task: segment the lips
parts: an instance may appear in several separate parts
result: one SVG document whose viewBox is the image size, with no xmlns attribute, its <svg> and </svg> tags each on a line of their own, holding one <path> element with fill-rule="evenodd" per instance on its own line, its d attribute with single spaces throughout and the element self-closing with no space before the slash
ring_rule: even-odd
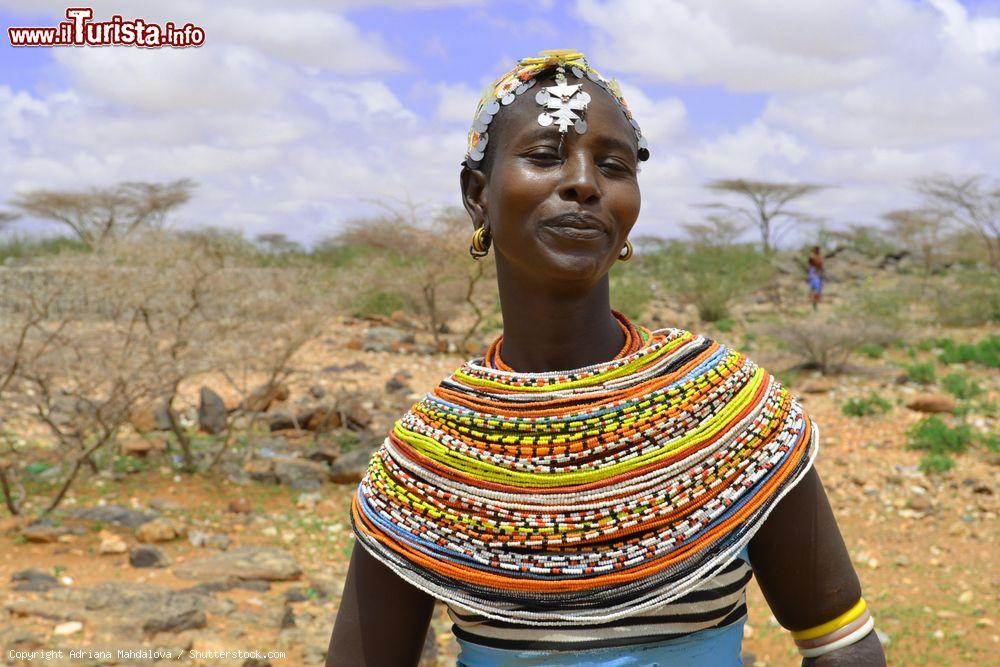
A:
<svg viewBox="0 0 1000 667">
<path fill-rule="evenodd" d="M 543 226 L 553 233 L 564 237 L 585 240 L 600 238 L 607 235 L 606 225 L 597 217 L 588 213 L 573 212 L 549 218 L 543 221 Z"/>
</svg>

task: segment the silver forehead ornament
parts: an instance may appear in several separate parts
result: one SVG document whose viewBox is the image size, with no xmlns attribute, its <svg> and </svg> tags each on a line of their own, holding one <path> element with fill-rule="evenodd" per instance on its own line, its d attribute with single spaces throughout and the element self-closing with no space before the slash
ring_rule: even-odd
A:
<svg viewBox="0 0 1000 667">
<path fill-rule="evenodd" d="M 536 95 L 536 102 L 547 109 L 538 115 L 538 123 L 544 127 L 554 124 L 558 125 L 560 133 L 565 134 L 571 124 L 579 134 L 584 134 L 588 128 L 586 122 L 577 112 L 582 113 L 587 107 L 592 97 L 585 91 L 581 90 L 582 84 L 568 85 L 564 69 L 559 66 L 555 79 L 557 85 L 544 87 Z M 574 67 L 572 72 L 578 77 L 583 74 L 577 74 L 578 69 Z"/>
</svg>

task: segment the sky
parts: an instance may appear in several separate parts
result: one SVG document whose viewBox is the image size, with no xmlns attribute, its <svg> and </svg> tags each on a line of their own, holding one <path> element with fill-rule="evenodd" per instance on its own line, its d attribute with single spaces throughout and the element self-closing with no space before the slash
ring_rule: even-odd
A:
<svg viewBox="0 0 1000 667">
<path fill-rule="evenodd" d="M 579 48 L 598 71 L 618 79 L 651 148 L 639 177 L 644 202 L 635 234 L 673 236 L 706 214 L 702 204 L 718 199 L 703 184 L 719 177 L 826 184 L 797 207 L 831 229 L 878 222 L 882 212 L 919 204 L 909 185 L 920 175 L 998 173 L 1000 165 L 1000 0 L 736 0 L 575 0 L 571 1 L 355 0 L 222 1 L 92 0 L 96 21 L 116 15 L 161 23 L 193 23 L 205 29 L 205 44 L 197 48 L 73 47 L 13 48 L 5 35 L 8 26 L 55 26 L 68 5 L 50 0 L 0 0 L 0 211 L 15 194 L 40 188 L 78 190 L 132 180 L 163 182 L 189 177 L 198 183 L 192 200 L 172 215 L 171 224 L 187 228 L 210 226 L 240 229 L 248 236 L 279 232 L 306 245 L 336 233 L 345 221 L 377 214 L 381 203 L 422 207 L 460 206 L 459 171 L 472 114 L 484 87 L 518 60 L 547 48 Z M 24 219 L 15 230 L 56 230 L 52 225 Z"/>
</svg>

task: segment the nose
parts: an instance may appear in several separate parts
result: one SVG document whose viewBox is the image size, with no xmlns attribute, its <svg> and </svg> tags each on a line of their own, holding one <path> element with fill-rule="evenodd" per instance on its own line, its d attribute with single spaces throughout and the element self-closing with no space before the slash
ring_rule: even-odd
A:
<svg viewBox="0 0 1000 667">
<path fill-rule="evenodd" d="M 587 151 L 578 150 L 569 152 L 563 165 L 563 177 L 560 186 L 560 195 L 563 199 L 580 203 L 593 203 L 599 200 L 602 194 L 597 178 L 597 168 Z"/>
</svg>

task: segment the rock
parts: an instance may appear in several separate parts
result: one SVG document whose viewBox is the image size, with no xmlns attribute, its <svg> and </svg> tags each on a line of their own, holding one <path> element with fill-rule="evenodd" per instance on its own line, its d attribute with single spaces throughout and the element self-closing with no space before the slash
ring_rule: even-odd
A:
<svg viewBox="0 0 1000 667">
<path fill-rule="evenodd" d="M 268 581 L 295 580 L 302 574 L 302 570 L 291 554 L 283 549 L 272 547 L 241 547 L 215 556 L 188 561 L 175 567 L 174 574 L 180 578 L 201 580 L 222 578 L 231 576 L 241 579 L 260 579 Z"/>
<path fill-rule="evenodd" d="M 253 481 L 273 484 L 277 484 L 279 481 L 274 471 L 274 462 L 270 459 L 255 459 L 247 462 L 244 466 L 245 471 Z"/>
<path fill-rule="evenodd" d="M 180 632 L 184 630 L 201 628 L 206 625 L 205 603 L 202 597 L 194 594 L 170 590 L 162 587 L 124 582 L 104 582 L 89 590 L 85 605 L 87 610 L 109 613 L 139 634 L 161 632 Z"/>
<path fill-rule="evenodd" d="M 315 492 L 308 493 L 303 493 L 298 496 L 296 500 L 296 507 L 309 510 L 313 510 L 322 499 L 322 494 Z"/>
<path fill-rule="evenodd" d="M 152 543 L 167 542 L 186 535 L 186 526 L 179 522 L 172 519 L 164 518 L 159 518 L 141 525 L 135 530 L 135 537 L 141 542 Z"/>
<path fill-rule="evenodd" d="M 144 458 L 153 452 L 161 453 L 167 450 L 167 443 L 166 439 L 159 437 L 154 438 L 139 436 L 128 436 L 121 439 L 119 444 L 122 454 Z"/>
<path fill-rule="evenodd" d="M 371 412 L 365 406 L 363 401 L 357 397 L 351 397 L 341 402 L 337 407 L 341 414 L 343 423 L 346 428 L 353 430 L 362 430 L 366 429 L 371 425 L 372 419 Z"/>
<path fill-rule="evenodd" d="M 324 483 L 330 480 L 329 469 L 324 465 L 313 461 L 290 458 L 278 458 L 273 460 L 273 472 L 280 483 L 296 490 L 313 490 L 319 488 Z"/>
<path fill-rule="evenodd" d="M 11 574 L 11 581 L 16 583 L 12 590 L 19 591 L 44 592 L 59 585 L 58 580 L 53 576 L 36 569 L 29 568 L 24 570 L 16 571 Z"/>
<path fill-rule="evenodd" d="M 927 496 L 923 495 L 916 495 L 908 499 L 907 506 L 911 509 L 920 512 L 929 512 L 933 510 L 933 504 Z"/>
<path fill-rule="evenodd" d="M 158 431 L 168 431 L 172 429 L 170 416 L 166 401 L 161 401 L 157 403 L 149 402 L 141 404 L 134 409 L 130 415 L 129 421 L 137 432 L 143 434 Z"/>
<path fill-rule="evenodd" d="M 309 597 L 305 590 L 300 587 L 291 587 L 285 591 L 284 596 L 286 602 L 292 603 L 308 601 Z"/>
<path fill-rule="evenodd" d="M 71 635 L 80 632 L 83 628 L 83 624 L 78 621 L 70 621 L 68 622 L 60 623 L 54 628 L 53 633 L 55 635 L 62 636 Z"/>
<path fill-rule="evenodd" d="M 308 420 L 305 421 L 305 428 L 310 431 L 319 432 L 329 432 L 342 426 L 342 418 L 340 412 L 333 406 L 326 405 L 317 408 L 310 414 Z"/>
<path fill-rule="evenodd" d="M 39 580 L 33 580 L 18 582 L 12 586 L 12 590 L 16 592 L 47 592 L 54 586 L 58 586 L 58 581 L 54 584 Z"/>
<path fill-rule="evenodd" d="M 907 408 L 914 411 L 924 413 L 950 413 L 954 411 L 957 406 L 957 400 L 949 395 L 937 394 L 920 394 L 907 403 Z"/>
<path fill-rule="evenodd" d="M 338 597 L 342 595 L 344 584 L 343 578 L 339 578 L 316 574 L 308 576 L 309 588 L 317 592 L 321 598 Z"/>
<path fill-rule="evenodd" d="M 41 637 L 26 629 L 14 627 L 0 628 L 0 647 L 4 647 L 7 650 L 29 650 L 42 648 L 46 642 Z"/>
<path fill-rule="evenodd" d="M 267 384 L 256 387 L 248 397 L 244 404 L 244 409 L 249 412 L 265 412 L 276 403 L 283 402 L 288 399 L 290 392 L 288 386 L 282 383 L 274 385 Z"/>
<path fill-rule="evenodd" d="M 152 498 L 147 502 L 147 506 L 152 510 L 156 512 L 176 511 L 185 509 L 184 507 L 178 503 L 172 500 L 163 498 Z"/>
<path fill-rule="evenodd" d="M 271 586 L 269 581 L 258 579 L 251 579 L 249 580 L 235 579 L 233 587 L 258 592 L 266 592 L 270 590 Z"/>
<path fill-rule="evenodd" d="M 101 541 L 99 547 L 99 554 L 121 554 L 128 551 L 128 545 L 126 541 L 118 535 L 110 531 L 105 530 L 101 530 L 99 534 Z"/>
<path fill-rule="evenodd" d="M 142 512 L 114 504 L 78 509 L 71 513 L 73 517 L 80 520 L 115 524 L 134 529 L 142 524 L 157 518 L 156 514 Z"/>
<path fill-rule="evenodd" d="M 405 377 L 399 373 L 395 373 L 385 384 L 385 390 L 390 393 L 402 391 L 405 391 L 409 392 L 409 388 L 405 381 Z"/>
<path fill-rule="evenodd" d="M 308 453 L 306 458 L 310 460 L 322 463 L 329 465 L 336 461 L 340 456 L 341 452 L 340 448 L 320 443 L 316 448 Z"/>
<path fill-rule="evenodd" d="M 362 350 L 372 352 L 385 352 L 403 349 L 403 346 L 408 344 L 413 345 L 416 341 L 414 333 L 405 331 L 390 327 L 372 327 L 366 331 L 366 335 L 362 343 Z"/>
<path fill-rule="evenodd" d="M 344 365 L 329 365 L 323 369 L 324 372 L 333 373 L 337 373 L 345 371 L 367 372 L 372 370 L 370 366 L 361 361 L 355 361 L 350 364 Z M 355 349 L 361 350 L 360 341 Z"/>
<path fill-rule="evenodd" d="M 202 531 L 192 531 L 188 533 L 188 540 L 193 546 L 200 547 L 209 547 L 224 551 L 228 549 L 232 542 L 231 538 L 224 534 L 207 533 Z"/>
<path fill-rule="evenodd" d="M 219 434 L 227 428 L 227 410 L 223 399 L 215 392 L 204 385 L 200 390 L 200 398 L 198 412 L 199 430 L 211 434 Z"/>
<path fill-rule="evenodd" d="M 58 600 L 31 600 L 19 599 L 5 604 L 5 609 L 17 616 L 35 616 L 55 621 L 86 620 L 86 611 L 73 602 Z"/>
<path fill-rule="evenodd" d="M 823 378 L 815 378 L 808 380 L 802 384 L 801 389 L 802 393 L 815 394 L 825 394 L 830 392 L 835 386 L 834 382 L 831 380 Z"/>
<path fill-rule="evenodd" d="M 21 529 L 20 533 L 29 543 L 53 543 L 58 541 L 61 536 L 69 534 L 65 527 L 46 524 L 32 524 Z"/>
<path fill-rule="evenodd" d="M 330 477 L 334 483 L 343 484 L 353 484 L 359 482 L 367 471 L 369 462 L 376 447 L 357 446 L 347 453 L 337 458 L 330 467 Z"/>
<path fill-rule="evenodd" d="M 148 568 L 152 567 L 159 568 L 166 567 L 170 564 L 170 560 L 166 554 L 161 550 L 154 546 L 146 544 L 140 544 L 133 547 L 129 553 L 129 561 L 132 566 L 138 568 Z"/>
<path fill-rule="evenodd" d="M 229 502 L 228 509 L 231 513 L 248 514 L 251 510 L 250 504 L 247 499 L 243 497 L 233 499 Z"/>
<path fill-rule="evenodd" d="M 294 429 L 302 429 L 304 422 L 299 420 L 290 413 L 282 412 L 276 412 L 268 415 L 268 426 L 270 431 L 274 431 Z"/>
</svg>

